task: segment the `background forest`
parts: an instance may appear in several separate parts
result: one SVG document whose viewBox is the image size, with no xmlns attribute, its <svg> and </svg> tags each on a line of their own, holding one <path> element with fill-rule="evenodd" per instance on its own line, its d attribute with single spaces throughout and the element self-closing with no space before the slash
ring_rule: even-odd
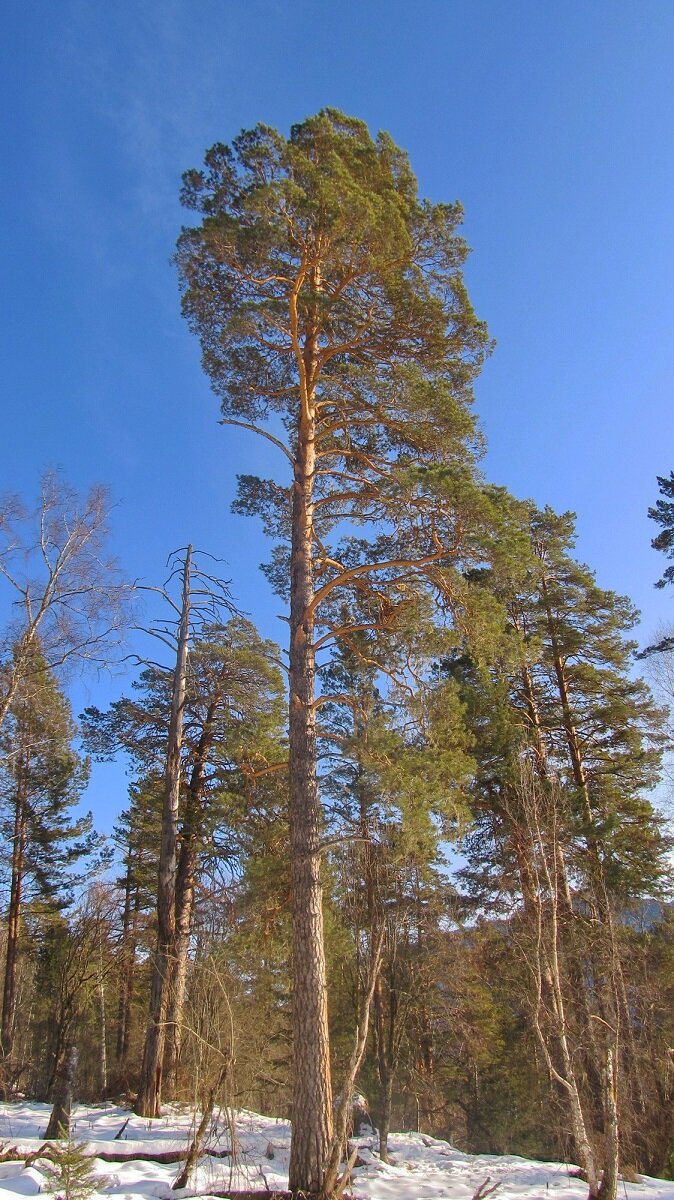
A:
<svg viewBox="0 0 674 1200">
<path fill-rule="evenodd" d="M 223 471 L 238 482 L 228 519 L 221 498 L 198 500 L 211 462 L 186 441 L 161 500 L 179 514 L 173 538 L 132 575 L 121 535 L 114 488 L 75 483 L 54 467 L 20 494 L 6 493 L 0 506 L 0 820 L 7 851 L 0 865 L 2 998 L 0 1084 L 4 1100 L 25 1096 L 54 1104 L 49 1136 L 67 1125 L 73 1093 L 90 1102 L 120 1097 L 145 1118 L 158 1117 L 167 1101 L 188 1101 L 204 1114 L 192 1148 L 198 1157 L 215 1107 L 248 1108 L 293 1120 L 289 1185 L 294 1195 L 338 1196 L 348 1181 L 348 1137 L 360 1120 L 372 1121 L 382 1162 L 392 1129 L 444 1137 L 469 1152 L 514 1154 L 579 1163 L 591 1196 L 614 1200 L 622 1173 L 674 1176 L 672 896 L 670 802 L 674 638 L 668 617 L 636 638 L 639 615 L 631 599 L 603 585 L 579 549 L 575 514 L 553 505 L 560 487 L 502 486 L 473 406 L 487 362 L 499 353 L 473 298 L 462 205 L 426 195 L 405 152 L 386 134 L 332 106 L 278 130 L 252 121 L 229 145 L 215 141 L 198 167 L 184 171 L 173 266 L 187 324 L 221 413 L 217 432 Z M 662 556 L 657 586 L 670 599 L 674 567 L 674 476 L 669 452 L 650 474 L 650 539 Z M 204 506 L 226 521 L 226 555 L 220 539 L 199 542 Z M 259 604 L 247 588 L 248 556 L 264 556 Z M 541 404 L 553 441 L 562 423 L 554 405 Z M 142 561 L 132 536 L 130 562 Z"/>
</svg>

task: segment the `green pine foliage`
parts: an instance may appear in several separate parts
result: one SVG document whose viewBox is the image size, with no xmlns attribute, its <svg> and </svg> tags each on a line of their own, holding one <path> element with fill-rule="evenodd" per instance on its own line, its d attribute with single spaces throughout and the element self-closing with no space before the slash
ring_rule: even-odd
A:
<svg viewBox="0 0 674 1200">
<path fill-rule="evenodd" d="M 660 495 L 655 505 L 648 510 L 648 516 L 661 526 L 661 530 L 652 541 L 653 548 L 663 552 L 669 558 L 674 557 L 674 472 L 670 472 L 670 477 L 657 477 Z M 674 564 L 667 568 L 656 586 L 661 588 L 674 582 Z"/>
<path fill-rule="evenodd" d="M 66 1137 L 64 1130 L 64 1139 L 59 1143 L 52 1143 L 53 1161 L 45 1161 L 42 1169 L 49 1179 L 51 1191 L 55 1200 L 89 1200 L 93 1195 L 102 1193 L 111 1185 L 107 1176 L 97 1173 L 92 1156 L 87 1151 L 86 1142 L 77 1139 L 69 1132 Z"/>
<path fill-rule="evenodd" d="M 79 803 L 89 778 L 89 762 L 74 747 L 76 729 L 67 699 L 36 648 L 31 656 L 30 679 L 18 689 L 2 734 L 3 761 L 0 776 L 0 827 L 9 844 L 14 844 L 14 828 L 19 807 L 25 826 L 25 846 L 22 865 L 24 899 L 44 903 L 51 908 L 67 906 L 78 881 L 77 865 L 100 849 L 101 839 L 93 832 L 91 814 L 73 817 L 73 810 Z"/>
</svg>

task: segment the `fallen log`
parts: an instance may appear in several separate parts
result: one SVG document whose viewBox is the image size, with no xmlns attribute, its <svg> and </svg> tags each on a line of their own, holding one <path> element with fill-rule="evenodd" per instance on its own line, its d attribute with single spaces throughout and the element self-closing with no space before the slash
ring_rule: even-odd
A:
<svg viewBox="0 0 674 1200">
<path fill-rule="evenodd" d="M 294 1200 L 293 1193 L 287 1190 L 270 1190 L 264 1189 L 241 1191 L 231 1189 L 223 1192 L 213 1191 L 209 1192 L 209 1195 L 219 1198 L 219 1200 Z M 307 1200 L 311 1200 L 308 1193 Z"/>
<path fill-rule="evenodd" d="M 155 1162 L 162 1165 L 166 1165 L 184 1161 L 188 1158 L 190 1147 L 177 1150 L 153 1153 L 142 1151 L 135 1153 L 122 1154 L 108 1151 L 97 1152 L 91 1156 L 110 1163 L 123 1163 L 129 1161 L 138 1161 Z M 213 1149 L 203 1148 L 200 1157 L 211 1157 L 221 1159 L 231 1157 L 231 1149 Z M 126 1145 L 133 1145 L 127 1141 Z"/>
<path fill-rule="evenodd" d="M 85 1156 L 92 1159 L 96 1158 L 104 1162 L 120 1164 L 133 1161 L 155 1162 L 161 1165 L 169 1165 L 187 1160 L 189 1148 L 180 1149 L 153 1153 L 145 1151 L 132 1152 L 124 1154 L 112 1151 L 97 1151 Z M 23 1162 L 25 1167 L 33 1166 L 37 1160 L 42 1158 L 51 1161 L 60 1161 L 59 1150 L 48 1142 L 28 1154 L 14 1146 L 0 1145 L 0 1162 Z M 202 1150 L 201 1157 L 209 1156 L 214 1158 L 223 1159 L 231 1156 L 231 1149 L 207 1149 Z"/>
</svg>

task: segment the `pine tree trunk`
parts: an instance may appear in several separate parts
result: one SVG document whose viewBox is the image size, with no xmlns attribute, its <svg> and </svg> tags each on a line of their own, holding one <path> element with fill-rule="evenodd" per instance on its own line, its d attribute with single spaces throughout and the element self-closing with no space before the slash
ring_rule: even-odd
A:
<svg viewBox="0 0 674 1200">
<path fill-rule="evenodd" d="M 164 1058 L 164 1079 L 166 1096 L 170 1099 L 175 1098 L 177 1087 L 177 1075 L 182 1043 L 182 1030 L 188 968 L 188 952 L 192 927 L 196 857 L 196 846 L 193 838 L 190 845 L 183 839 L 179 858 L 176 891 L 176 914 L 172 977 L 166 1016 L 166 1042 Z"/>
<path fill-rule="evenodd" d="M 573 1053 L 568 1041 L 563 976 L 560 966 L 556 895 L 552 886 L 549 891 L 549 912 L 544 915 L 542 897 L 537 899 L 538 921 L 550 921 L 549 943 L 546 948 L 544 937 L 537 938 L 536 963 L 540 989 L 539 1003 L 534 1016 L 535 1030 L 551 1075 L 565 1092 L 568 1101 L 574 1143 L 589 1186 L 589 1200 L 596 1200 L 599 1194 L 600 1180 L 594 1148 L 589 1134 L 576 1072 Z M 540 1022 L 540 1002 L 544 991 L 550 1007 L 550 1015 L 553 1026 L 553 1038 L 558 1051 L 561 1071 L 554 1066 L 546 1037 Z M 551 882 L 550 864 L 547 864 L 548 881 Z"/>
<path fill-rule="evenodd" d="M 185 697 L 190 608 L 190 582 L 192 547 L 187 548 L 184 562 L 182 602 L 167 752 L 166 782 L 163 808 L 157 902 L 157 942 L 152 974 L 150 1001 L 150 1013 L 146 1034 L 139 1090 L 135 1110 L 139 1116 L 156 1117 L 160 1115 L 166 1016 L 172 969 L 172 955 L 175 931 L 175 892 L 177 861 L 177 841 L 180 786 L 183 715 Z"/>
<path fill-rule="evenodd" d="M 556 876 L 559 888 L 560 924 L 574 1003 L 584 1024 L 587 1046 L 583 1051 L 584 1063 L 594 1100 L 595 1111 L 600 1111 L 603 1102 L 600 1063 L 587 986 L 587 969 L 578 950 L 576 920 L 564 851 L 560 841 L 555 841 Z M 534 752 L 534 763 L 537 775 L 544 786 L 550 783 L 547 755 L 534 680 L 527 663 L 523 662 L 521 670 L 522 687 Z M 531 913 L 531 875 L 523 847 L 519 844 L 516 849 L 523 889 L 525 910 Z M 568 692 L 565 691 L 566 713 L 568 718 Z M 545 613 L 550 618 L 549 609 Z"/>
<path fill-rule="evenodd" d="M 45 1139 L 68 1137 L 69 1133 L 76 1071 L 77 1069 L 78 1054 L 76 1046 L 71 1044 L 66 1049 L 57 1072 L 54 1090 L 54 1099 L 53 1108 L 45 1135 Z"/>
<path fill-rule="evenodd" d="M 299 425 L 293 489 L 290 619 L 289 700 L 289 727 L 290 827 L 293 947 L 293 1081 L 292 1132 L 289 1184 L 293 1192 L 319 1193 L 332 1143 L 332 1102 L 321 882 L 320 839 L 322 819 L 316 770 L 314 618 L 310 606 L 313 598 L 312 545 L 312 503 L 315 462 L 313 409 L 306 397 Z"/>
<path fill-rule="evenodd" d="M 393 1072 L 390 1061 L 389 1046 L 390 1025 L 388 1031 L 385 1015 L 381 981 L 378 979 L 373 996 L 374 1036 L 379 1086 L 379 1099 L 377 1117 L 380 1157 L 383 1162 L 388 1163 L 388 1139 L 390 1127 L 393 1081 Z"/>
<path fill-rule="evenodd" d="M 124 902 L 122 914 L 122 934 L 119 958 L 120 962 L 119 988 L 117 1010 L 117 1026 L 115 1050 L 115 1060 L 118 1065 L 122 1064 L 125 1057 L 125 1048 L 128 1043 L 128 986 L 127 982 L 129 958 L 131 918 L 131 897 L 132 885 L 130 860 L 127 864 L 124 889 Z"/>
<path fill-rule="evenodd" d="M 616 1200 L 619 1180 L 619 1161 L 620 1153 L 619 1126 L 616 1089 L 616 1081 L 615 1058 L 613 1048 L 608 1048 L 604 1074 L 605 1084 L 604 1092 L 605 1100 L 605 1157 L 601 1192 L 602 1200 Z"/>
<path fill-rule="evenodd" d="M 17 969 L 26 835 L 27 807 L 25 758 L 22 754 L 17 777 L 12 852 L 10 899 L 7 921 L 7 937 L 0 1039 L 3 1064 L 8 1064 L 12 1053 L 15 1021 Z"/>
<path fill-rule="evenodd" d="M 389 1163 L 388 1150 L 388 1141 L 390 1129 L 392 1105 L 393 1077 L 388 1074 L 381 1082 L 381 1092 L 378 1136 L 379 1134 L 379 1153 L 381 1161 L 385 1163 Z"/>
<path fill-rule="evenodd" d="M 173 968 L 166 1013 L 166 1041 L 164 1059 L 164 1081 L 168 1098 L 174 1098 L 177 1086 L 177 1076 L 182 1040 L 182 1028 L 188 969 L 188 953 L 193 921 L 195 880 L 198 860 L 198 839 L 202 832 L 203 817 L 201 812 L 208 755 L 213 743 L 217 705 L 214 701 L 208 706 L 204 723 L 193 761 L 181 832 L 180 852 L 178 857 L 175 888 L 175 925 L 172 957 Z"/>
<path fill-rule="evenodd" d="M 133 882 L 131 866 L 128 866 L 123 923 L 123 935 L 121 951 L 121 972 L 117 1019 L 117 1032 L 115 1058 L 120 1074 L 122 1087 L 126 1087 L 126 1070 L 131 1035 L 133 1010 L 132 1006 L 135 976 L 138 923 L 141 901 L 140 886 Z"/>
<path fill-rule="evenodd" d="M 98 984 L 100 1019 L 100 1041 L 101 1063 L 101 1094 L 103 1099 L 107 1097 L 108 1082 L 107 1037 L 107 1023 L 106 1002 L 103 969 L 102 943 L 99 943 L 99 975 Z"/>
<path fill-rule="evenodd" d="M 585 826 L 585 840 L 589 864 L 588 876 L 599 922 L 605 933 L 603 985 L 599 993 L 603 1009 L 602 1018 L 613 1034 L 612 1053 L 617 1054 L 619 1030 L 622 1034 L 622 1052 L 626 1076 L 634 1093 L 636 1105 L 644 1114 L 646 1109 L 635 1045 L 630 1008 L 615 928 L 614 917 L 606 885 L 606 880 L 596 830 L 589 785 L 580 741 L 574 720 L 568 679 L 558 640 L 554 617 L 549 600 L 546 578 L 542 576 L 541 587 L 553 656 L 553 662 L 562 712 L 564 730 L 574 782 L 581 796 Z M 603 1085 L 603 1105 L 605 1112 L 609 1101 Z M 616 1062 L 613 1070 L 619 1070 Z"/>
</svg>

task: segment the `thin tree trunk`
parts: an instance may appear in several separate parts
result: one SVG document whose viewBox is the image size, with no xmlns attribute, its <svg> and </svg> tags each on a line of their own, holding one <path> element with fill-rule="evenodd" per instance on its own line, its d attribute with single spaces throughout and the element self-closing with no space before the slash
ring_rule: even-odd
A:
<svg viewBox="0 0 674 1200">
<path fill-rule="evenodd" d="M 554 616 L 549 599 L 546 579 L 544 574 L 541 579 L 541 589 L 553 655 L 553 662 L 562 712 L 563 723 L 573 778 L 581 796 L 585 828 L 585 842 L 588 854 L 589 868 L 588 875 L 600 925 L 606 930 L 606 942 L 603 948 L 604 966 L 599 995 L 603 1008 L 602 1017 L 613 1034 L 614 1072 L 618 1071 L 617 1055 L 619 1028 L 622 1032 L 623 1055 L 626 1060 L 625 1073 L 634 1092 L 637 1107 L 645 1114 L 646 1109 L 634 1039 L 630 1009 L 617 939 L 613 913 L 608 893 L 596 829 L 589 784 L 580 741 L 574 720 L 568 679 L 558 640 Z M 604 1110 L 608 1100 L 604 1093 Z"/>
<path fill-rule="evenodd" d="M 15 1019 L 17 970 L 26 833 L 27 809 L 27 777 L 25 755 L 22 754 L 17 776 L 12 852 L 10 900 L 7 922 L 6 960 L 4 978 L 2 1016 L 0 1034 L 3 1062 L 8 1063 L 12 1053 Z"/>
<path fill-rule="evenodd" d="M 107 1097 L 108 1081 L 107 1054 L 107 1028 L 105 991 L 103 969 L 102 940 L 99 944 L 99 973 L 98 984 L 100 1019 L 100 1041 L 101 1063 L 101 1092 L 103 1100 Z"/>
<path fill-rule="evenodd" d="M 608 1047 L 605 1068 L 605 1086 L 604 1090 L 605 1102 L 605 1157 L 601 1192 L 602 1200 L 616 1200 L 619 1179 L 620 1138 L 616 1088 L 616 1066 L 613 1048 Z"/>
<path fill-rule="evenodd" d="M 200 1121 L 189 1149 L 183 1168 L 172 1185 L 172 1190 L 180 1190 L 189 1186 L 192 1174 L 202 1153 L 207 1133 L 211 1124 L 217 1095 L 229 1069 L 228 1063 L 220 1071 L 217 1081 L 209 1091 L 203 1109 Z"/>
<path fill-rule="evenodd" d="M 550 862 L 548 851 L 535 808 L 535 799 L 532 793 L 529 798 L 527 815 L 534 854 L 538 859 L 543 877 L 537 888 L 536 903 L 536 935 L 533 966 L 537 989 L 534 1007 L 534 1028 L 551 1077 L 560 1085 L 568 1099 L 573 1135 L 577 1151 L 588 1182 L 590 1200 L 598 1200 L 600 1184 L 594 1149 L 589 1135 L 576 1074 L 573 1054 L 569 1042 L 562 973 L 559 952 L 558 898 L 554 862 Z M 561 1070 L 555 1066 L 541 1021 L 545 996 L 553 1029 L 552 1037 L 557 1046 Z M 545 895 L 548 899 L 544 921 L 543 904 Z"/>
<path fill-rule="evenodd" d="M 130 854 L 129 850 L 124 889 L 124 902 L 122 916 L 122 934 L 120 952 L 120 966 L 119 989 L 117 1011 L 117 1026 L 115 1052 L 116 1063 L 121 1066 L 125 1057 L 125 1049 L 128 1044 L 128 1006 L 129 1002 L 128 981 L 131 921 L 131 903 L 132 883 Z"/>
<path fill-rule="evenodd" d="M 587 984 L 587 967 L 578 951 L 576 932 L 577 914 L 574 909 L 566 862 L 561 841 L 555 838 L 556 876 L 560 909 L 560 924 L 574 1000 L 584 1024 L 588 1047 L 583 1054 L 585 1067 L 597 1110 L 602 1108 L 602 1074 Z M 522 687 L 529 726 L 533 745 L 535 770 L 543 786 L 550 784 L 547 755 L 535 686 L 531 671 L 527 663 L 523 662 L 521 670 Z M 526 856 L 519 847 L 517 854 L 521 877 L 530 895 L 524 895 L 525 909 L 531 908 L 530 879 L 526 879 Z M 566 715 L 569 716 L 568 693 L 565 689 Z M 522 630 L 515 619 L 516 628 Z M 548 619 L 550 614 L 546 608 Z"/>
<path fill-rule="evenodd" d="M 290 792 L 289 815 L 291 859 L 293 951 L 293 1123 L 289 1178 L 291 1192 L 320 1193 L 333 1137 L 332 1100 L 322 899 L 320 839 L 322 817 L 316 773 L 315 670 L 313 599 L 313 484 L 315 465 L 315 420 L 313 398 L 305 382 L 316 349 L 307 348 L 308 362 L 302 362 L 302 396 L 293 484 L 290 615 L 289 702 L 289 772 Z"/>
<path fill-rule="evenodd" d="M 387 1064 L 383 1064 L 378 1055 L 378 1065 L 380 1085 L 380 1098 L 378 1120 L 379 1155 L 382 1162 L 388 1163 L 388 1141 L 390 1130 L 392 1106 L 393 1082 L 393 1075 L 388 1069 Z"/>
<path fill-rule="evenodd" d="M 157 942 L 152 973 L 149 1022 L 147 1026 L 139 1090 L 135 1110 L 138 1115 L 152 1117 L 160 1116 L 166 1014 L 170 984 L 175 928 L 175 892 L 177 861 L 177 843 L 183 716 L 185 695 L 190 613 L 190 581 L 192 549 L 189 545 L 184 559 L 182 601 L 167 752 L 166 781 L 162 819 L 157 902 Z"/>
<path fill-rule="evenodd" d="M 367 984 L 352 1050 L 337 1108 L 332 1148 L 327 1163 L 321 1191 L 321 1200 L 329 1200 L 333 1195 L 340 1196 L 348 1182 L 356 1155 L 353 1151 L 340 1179 L 339 1172 L 342 1156 L 346 1153 L 348 1141 L 347 1133 L 352 1105 L 352 1099 L 355 1082 L 365 1053 L 368 1037 L 370 1010 L 376 983 L 379 978 L 384 937 L 384 925 L 371 931 Z"/>
<path fill-rule="evenodd" d="M 51 598 L 46 592 L 40 604 L 38 612 L 20 638 L 15 648 L 9 675 L 9 681 L 6 692 L 0 699 L 0 729 L 2 729 L 18 690 L 24 679 L 24 670 L 30 658 L 32 649 L 36 641 L 36 637 L 39 626 L 46 612 Z"/>
<path fill-rule="evenodd" d="M 120 991 L 118 1009 L 118 1021 L 116 1051 L 116 1059 L 125 1085 L 127 1066 L 133 1019 L 133 998 L 135 982 L 136 954 L 138 939 L 138 926 L 141 903 L 141 890 L 137 881 L 131 879 L 131 886 L 133 890 L 133 902 L 130 906 L 127 929 L 124 935 L 122 966 L 122 977 L 120 981 Z M 140 865 L 139 858 L 136 865 Z"/>
</svg>

